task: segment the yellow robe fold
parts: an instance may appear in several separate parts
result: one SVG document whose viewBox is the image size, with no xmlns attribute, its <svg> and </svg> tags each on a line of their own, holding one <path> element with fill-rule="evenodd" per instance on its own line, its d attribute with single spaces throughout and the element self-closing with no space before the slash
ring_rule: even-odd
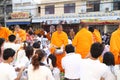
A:
<svg viewBox="0 0 120 80">
<path fill-rule="evenodd" d="M 96 28 L 93 33 L 94 37 L 94 42 L 98 42 L 102 43 L 102 39 L 100 33 Z"/>
<path fill-rule="evenodd" d="M 113 54 L 115 58 L 115 64 L 120 64 L 120 29 L 117 30 L 112 33 L 112 35 L 110 41 L 110 50 Z"/>
<path fill-rule="evenodd" d="M 84 58 L 89 54 L 91 46 L 93 42 L 92 33 L 85 28 L 82 28 L 76 35 L 73 40 L 72 43 L 73 45 L 76 49 L 76 53 L 79 53 L 82 57 L 83 58 Z"/>
<path fill-rule="evenodd" d="M 21 31 L 17 32 L 15 30 L 14 34 L 17 35 L 18 34 L 21 39 L 21 41 L 25 41 L 26 39 L 26 31 L 21 29 L 19 30 Z"/>
<path fill-rule="evenodd" d="M 0 30 L 0 38 L 5 38 L 3 39 L 8 40 L 8 36 L 12 34 L 12 30 L 11 32 L 8 28 L 4 27 L 2 27 Z"/>
<path fill-rule="evenodd" d="M 68 43 L 68 37 L 66 33 L 62 31 L 63 32 L 59 33 L 57 31 L 53 33 L 52 36 L 51 40 L 51 44 L 57 47 L 60 47 L 64 45 L 65 47 Z M 57 62 L 56 63 L 58 68 L 62 71 L 63 71 L 61 64 L 61 60 L 65 55 L 65 53 L 61 54 L 55 54 L 56 58 L 57 58 Z M 51 47 L 51 53 L 54 53 L 55 49 L 54 47 Z"/>
</svg>

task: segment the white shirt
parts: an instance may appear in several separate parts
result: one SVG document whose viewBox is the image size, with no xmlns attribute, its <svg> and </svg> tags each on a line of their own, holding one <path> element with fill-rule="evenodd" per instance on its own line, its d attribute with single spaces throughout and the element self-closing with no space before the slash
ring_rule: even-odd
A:
<svg viewBox="0 0 120 80">
<path fill-rule="evenodd" d="M 28 68 L 28 80 L 54 80 L 54 79 L 51 72 L 49 68 L 45 66 L 39 66 L 39 69 L 35 70 L 33 70 L 33 68 L 32 63 Z"/>
<path fill-rule="evenodd" d="M 20 45 L 18 44 L 8 42 L 4 44 L 4 49 L 11 48 L 17 52 L 17 51 L 20 47 Z"/>
<path fill-rule="evenodd" d="M 43 46 L 47 46 L 47 43 L 48 39 L 46 38 L 41 38 L 41 45 Z"/>
<path fill-rule="evenodd" d="M 79 79 L 80 77 L 79 71 L 78 71 L 80 67 L 81 57 L 79 54 L 71 53 L 67 54 L 64 58 L 63 56 L 62 62 L 62 66 L 65 71 L 65 78 L 72 79 Z"/>
<path fill-rule="evenodd" d="M 120 80 L 120 65 L 115 65 L 114 70 L 115 68 L 115 73 L 117 77 L 117 80 Z"/>
<path fill-rule="evenodd" d="M 103 57 L 105 53 L 110 51 L 110 46 L 109 45 L 105 45 L 104 50 L 102 54 Z"/>
<path fill-rule="evenodd" d="M 50 51 L 48 47 L 47 47 L 43 49 L 47 54 L 48 57 L 50 55 Z"/>
<path fill-rule="evenodd" d="M 14 68 L 10 65 L 7 63 L 0 63 L 0 80 L 15 80 L 17 77 L 17 75 Z"/>
<path fill-rule="evenodd" d="M 106 80 L 114 80 L 113 77 L 113 75 L 109 69 L 108 66 L 104 65 L 106 64 L 100 63 L 100 61 L 98 60 L 94 60 L 87 58 L 89 59 L 83 59 L 81 63 L 79 64 L 81 64 L 80 69 L 80 80 L 100 80 L 101 76 L 102 77 Z"/>
<path fill-rule="evenodd" d="M 68 40 L 68 44 L 72 44 L 72 42 L 69 38 Z"/>
<path fill-rule="evenodd" d="M 56 80 L 60 80 L 60 70 L 56 67 L 54 67 L 52 71 L 53 75 L 55 79 Z"/>
<path fill-rule="evenodd" d="M 14 63 L 15 67 L 19 67 L 20 68 L 24 66 L 26 66 L 27 63 L 29 63 L 29 61 L 25 54 L 25 50 L 19 50 L 16 56 L 17 56 L 16 60 L 15 61 L 15 65 Z"/>
</svg>

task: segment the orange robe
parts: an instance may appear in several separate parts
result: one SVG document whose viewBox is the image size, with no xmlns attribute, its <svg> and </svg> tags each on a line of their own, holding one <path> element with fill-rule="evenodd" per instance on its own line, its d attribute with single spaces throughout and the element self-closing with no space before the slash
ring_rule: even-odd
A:
<svg viewBox="0 0 120 80">
<path fill-rule="evenodd" d="M 68 43 L 68 37 L 66 33 L 64 32 L 58 33 L 57 31 L 53 33 L 52 36 L 51 40 L 51 44 L 56 46 L 57 47 L 61 47 L 62 45 L 66 46 Z M 55 54 L 56 58 L 57 58 L 57 62 L 56 63 L 58 68 L 62 71 L 63 71 L 61 64 L 61 60 L 65 55 L 65 53 L 61 54 Z M 55 50 L 55 48 L 54 47 L 51 48 L 52 52 L 53 54 Z"/>
<path fill-rule="evenodd" d="M 94 38 L 94 42 L 98 42 L 102 43 L 102 39 L 100 33 L 96 28 L 93 33 Z"/>
<path fill-rule="evenodd" d="M 120 64 L 120 29 L 119 29 L 114 32 L 112 34 L 110 41 L 110 50 L 113 54 L 115 58 L 115 62 L 116 64 Z"/>
<path fill-rule="evenodd" d="M 21 41 L 25 41 L 26 39 L 26 31 L 21 29 L 19 30 L 21 31 L 17 32 L 15 30 L 14 34 L 17 35 L 18 34 L 21 39 Z"/>
<path fill-rule="evenodd" d="M 0 38 L 5 38 L 3 39 L 8 40 L 8 36 L 12 34 L 12 30 L 11 32 L 8 28 L 4 27 L 2 27 L 0 30 Z"/>
<path fill-rule="evenodd" d="M 73 45 L 76 49 L 76 53 L 80 54 L 82 57 L 83 58 L 84 58 L 89 54 L 91 46 L 93 42 L 92 33 L 85 28 L 82 28 L 76 35 L 73 40 L 72 43 Z"/>
</svg>

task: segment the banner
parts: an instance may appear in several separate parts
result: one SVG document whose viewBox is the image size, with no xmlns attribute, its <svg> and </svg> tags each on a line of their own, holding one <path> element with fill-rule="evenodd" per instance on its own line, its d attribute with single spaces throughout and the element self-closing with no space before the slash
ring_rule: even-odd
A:
<svg viewBox="0 0 120 80">
<path fill-rule="evenodd" d="M 15 13 L 11 13 L 11 18 L 14 19 L 25 19 L 30 17 L 30 16 L 29 12 L 13 12 Z"/>
</svg>

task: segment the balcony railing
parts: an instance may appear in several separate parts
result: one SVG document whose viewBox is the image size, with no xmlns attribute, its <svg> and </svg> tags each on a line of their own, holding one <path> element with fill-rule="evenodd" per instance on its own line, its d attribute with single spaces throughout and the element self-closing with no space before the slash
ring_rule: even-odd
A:
<svg viewBox="0 0 120 80">
<path fill-rule="evenodd" d="M 12 5 L 12 0 L 6 0 L 5 4 L 6 3 L 8 5 Z M 4 4 L 4 0 L 0 0 L 0 6 L 3 6 Z"/>
</svg>

